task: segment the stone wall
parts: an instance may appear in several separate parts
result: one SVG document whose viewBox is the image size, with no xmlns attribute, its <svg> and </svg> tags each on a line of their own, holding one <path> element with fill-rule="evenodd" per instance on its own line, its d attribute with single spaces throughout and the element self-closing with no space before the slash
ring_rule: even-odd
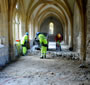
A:
<svg viewBox="0 0 90 85">
<path fill-rule="evenodd" d="M 9 61 L 9 57 L 8 44 L 8 4 L 7 4 L 3 1 L 1 0 L 0 3 L 0 67 L 3 66 L 5 66 Z"/>
<path fill-rule="evenodd" d="M 3 45 L 4 44 L 4 45 L 8 45 L 8 8 L 6 8 L 7 5 L 6 5 L 7 4 L 1 1 L 0 1 L 0 39 L 1 39 Z M 5 5 L 5 6 L 4 6 Z"/>
<path fill-rule="evenodd" d="M 8 51 L 8 47 L 4 46 L 5 45 L 0 45 L 0 67 L 5 66 L 9 61 L 9 57 L 8 56 L 9 52 Z"/>
<path fill-rule="evenodd" d="M 86 41 L 86 45 L 87 51 L 86 49 L 87 55 L 87 57 L 90 57 L 90 0 L 88 0 L 87 9 L 87 36 Z"/>
</svg>

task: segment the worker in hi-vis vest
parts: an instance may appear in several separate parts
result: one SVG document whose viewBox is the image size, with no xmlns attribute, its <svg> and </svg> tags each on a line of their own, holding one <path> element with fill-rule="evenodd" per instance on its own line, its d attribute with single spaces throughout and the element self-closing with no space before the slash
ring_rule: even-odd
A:
<svg viewBox="0 0 90 85">
<path fill-rule="evenodd" d="M 26 33 L 21 40 L 22 50 L 22 54 L 25 55 L 26 55 L 27 51 L 27 44 L 29 41 L 29 33 L 27 31 Z"/>
<path fill-rule="evenodd" d="M 41 57 L 39 58 L 43 59 L 41 58 L 46 58 L 47 47 L 48 43 L 46 38 L 45 35 L 44 35 L 39 32 L 36 33 L 36 38 L 38 38 L 40 43 L 41 49 Z"/>
</svg>

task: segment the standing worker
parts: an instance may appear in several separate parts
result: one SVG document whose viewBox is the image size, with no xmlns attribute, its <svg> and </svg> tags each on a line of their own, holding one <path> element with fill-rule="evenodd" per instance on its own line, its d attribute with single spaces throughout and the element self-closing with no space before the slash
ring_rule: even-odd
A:
<svg viewBox="0 0 90 85">
<path fill-rule="evenodd" d="M 41 49 L 41 57 L 39 58 L 43 59 L 41 58 L 46 58 L 46 55 L 48 43 L 45 35 L 44 35 L 39 32 L 36 33 L 36 38 L 38 38 L 40 43 Z"/>
<path fill-rule="evenodd" d="M 27 51 L 27 47 L 28 49 L 27 45 L 29 42 L 29 33 L 27 31 L 26 33 L 23 37 L 21 41 L 22 49 L 22 54 L 25 55 L 26 55 Z"/>
<path fill-rule="evenodd" d="M 56 42 L 56 50 L 60 50 L 61 52 L 61 44 L 60 44 L 62 40 L 62 37 L 60 33 L 58 33 L 55 38 Z"/>
</svg>

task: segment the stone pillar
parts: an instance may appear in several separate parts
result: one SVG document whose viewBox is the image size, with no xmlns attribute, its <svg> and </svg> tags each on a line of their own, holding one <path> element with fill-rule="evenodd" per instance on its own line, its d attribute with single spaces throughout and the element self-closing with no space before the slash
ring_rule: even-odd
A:
<svg viewBox="0 0 90 85">
<path fill-rule="evenodd" d="M 65 44 L 69 45 L 68 44 L 68 28 L 65 24 Z"/>
<path fill-rule="evenodd" d="M 73 48 L 73 20 L 71 20 L 72 24 L 71 22 L 71 40 L 70 47 Z"/>
<path fill-rule="evenodd" d="M 35 25 L 35 20 L 33 20 L 33 39 L 35 36 L 35 28 L 36 30 Z"/>
<path fill-rule="evenodd" d="M 68 44 L 70 48 L 71 46 L 71 41 L 72 43 L 71 36 L 71 24 L 68 18 Z"/>
<path fill-rule="evenodd" d="M 87 35 L 86 40 L 86 49 L 87 47 L 86 51 L 87 55 L 86 53 L 87 57 L 90 57 L 90 0 L 88 0 L 87 9 L 87 30 L 86 33 L 87 33 L 86 37 Z"/>
</svg>

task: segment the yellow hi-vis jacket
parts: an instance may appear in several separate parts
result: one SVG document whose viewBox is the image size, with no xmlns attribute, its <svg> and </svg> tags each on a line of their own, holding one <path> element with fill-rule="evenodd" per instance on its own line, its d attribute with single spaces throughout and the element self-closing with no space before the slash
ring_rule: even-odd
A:
<svg viewBox="0 0 90 85">
<path fill-rule="evenodd" d="M 25 43 L 27 43 L 29 39 L 28 35 L 24 35 L 21 41 L 21 45 L 25 45 Z"/>
</svg>

